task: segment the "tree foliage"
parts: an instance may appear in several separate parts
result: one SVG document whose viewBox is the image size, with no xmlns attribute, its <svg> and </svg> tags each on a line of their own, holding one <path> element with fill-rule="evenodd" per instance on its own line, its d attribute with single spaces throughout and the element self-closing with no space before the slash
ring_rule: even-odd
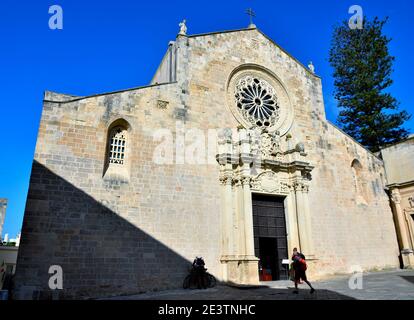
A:
<svg viewBox="0 0 414 320">
<path fill-rule="evenodd" d="M 385 145 L 397 142 L 407 137 L 408 133 L 402 126 L 410 117 L 406 111 L 398 111 L 399 102 L 386 90 L 394 83 L 391 77 L 393 63 L 395 59 L 389 52 L 388 46 L 391 40 L 383 34 L 383 28 L 388 19 L 380 20 L 376 17 L 371 22 L 365 17 L 362 29 L 351 29 L 346 21 L 334 29 L 329 60 L 334 70 L 335 86 L 335 94 L 340 110 L 338 121 L 343 130 L 372 151 L 377 151 Z"/>
</svg>

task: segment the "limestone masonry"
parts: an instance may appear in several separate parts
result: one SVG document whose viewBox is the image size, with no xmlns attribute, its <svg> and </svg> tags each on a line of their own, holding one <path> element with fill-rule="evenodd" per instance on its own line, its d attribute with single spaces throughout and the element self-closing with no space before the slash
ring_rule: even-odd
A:
<svg viewBox="0 0 414 320">
<path fill-rule="evenodd" d="M 255 27 L 240 30 L 188 36 L 184 30 L 170 46 L 149 86 L 85 97 L 46 92 L 31 176 L 16 272 L 14 297 L 21 299 L 76 299 L 102 297 L 181 287 L 194 256 L 203 256 L 209 270 L 220 281 L 239 284 L 255 284 L 259 282 L 258 264 L 269 265 L 274 280 L 284 275 L 280 260 L 288 258 L 295 246 L 307 256 L 310 278 L 319 278 L 336 273 L 351 273 L 356 267 L 365 270 L 398 267 L 400 253 L 391 209 L 385 189 L 386 179 L 383 162 L 329 122 L 325 116 L 321 79 L 287 53 Z M 177 141 L 182 129 L 199 129 L 207 135 L 208 129 L 234 129 L 218 136 L 212 161 L 190 164 L 176 162 L 188 141 Z M 161 164 L 154 162 L 154 152 L 161 142 L 153 136 L 160 129 L 169 129 L 174 135 L 174 163 Z M 51 291 L 48 286 L 50 265 L 60 265 L 63 271 L 63 290 Z M 268 202 L 280 209 L 280 218 L 271 218 L 272 212 L 264 209 Z M 278 254 L 274 256 L 267 239 L 274 239 Z M 276 226 L 260 222 L 265 215 Z M 248 162 L 253 158 L 261 160 L 257 167 Z"/>
</svg>

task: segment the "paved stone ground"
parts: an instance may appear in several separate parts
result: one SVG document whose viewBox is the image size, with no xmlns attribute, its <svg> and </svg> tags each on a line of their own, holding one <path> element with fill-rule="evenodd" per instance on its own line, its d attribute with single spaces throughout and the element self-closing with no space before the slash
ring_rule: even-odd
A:
<svg viewBox="0 0 414 320">
<path fill-rule="evenodd" d="M 414 300 L 414 270 L 400 270 L 387 272 L 363 273 L 363 290 L 351 290 L 348 285 L 349 281 L 349 276 L 340 276 L 323 281 L 313 282 L 317 292 L 311 295 L 306 285 L 301 285 L 302 290 L 297 294 L 293 294 L 293 282 L 287 281 L 269 282 L 257 288 L 236 288 L 221 285 L 211 289 L 203 290 L 174 290 L 159 292 L 153 292 L 130 296 L 123 296 L 110 298 L 114 300 L 351 300 L 355 299 L 368 300 Z"/>
</svg>

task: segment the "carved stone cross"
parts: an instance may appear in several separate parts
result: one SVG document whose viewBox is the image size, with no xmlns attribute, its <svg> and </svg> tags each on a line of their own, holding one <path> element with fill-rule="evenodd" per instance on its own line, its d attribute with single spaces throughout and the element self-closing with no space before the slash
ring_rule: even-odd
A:
<svg viewBox="0 0 414 320">
<path fill-rule="evenodd" d="M 253 27 L 254 26 L 253 21 L 253 17 L 256 17 L 256 15 L 254 11 L 250 8 L 246 10 L 246 14 L 249 15 L 250 19 L 250 23 L 249 27 Z"/>
</svg>

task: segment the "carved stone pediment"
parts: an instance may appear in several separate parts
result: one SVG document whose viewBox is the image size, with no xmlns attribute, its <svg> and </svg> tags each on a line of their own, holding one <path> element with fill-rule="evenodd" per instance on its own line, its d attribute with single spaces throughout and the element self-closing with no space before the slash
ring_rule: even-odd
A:
<svg viewBox="0 0 414 320">
<path fill-rule="evenodd" d="M 287 182 L 282 180 L 278 178 L 278 175 L 274 172 L 269 170 L 259 174 L 256 178 L 252 178 L 251 185 L 252 190 L 262 192 L 274 194 L 288 194 L 290 190 Z"/>
<path fill-rule="evenodd" d="M 243 176 L 250 175 L 256 175 L 264 170 L 269 170 L 277 174 L 281 172 L 290 174 L 294 172 L 300 171 L 302 177 L 307 180 L 311 180 L 310 172 L 313 170 L 313 166 L 306 159 L 307 155 L 304 149 L 303 144 L 299 143 L 293 148 L 289 146 L 287 149 L 282 147 L 281 138 L 278 131 L 270 132 L 266 129 L 257 127 L 248 131 L 239 127 L 236 134 L 230 130 L 224 131 L 222 136 L 219 137 L 219 151 L 216 158 L 221 166 L 222 171 L 226 169 L 226 164 L 233 164 L 231 171 L 235 171 L 237 168 L 243 171 Z"/>
</svg>

